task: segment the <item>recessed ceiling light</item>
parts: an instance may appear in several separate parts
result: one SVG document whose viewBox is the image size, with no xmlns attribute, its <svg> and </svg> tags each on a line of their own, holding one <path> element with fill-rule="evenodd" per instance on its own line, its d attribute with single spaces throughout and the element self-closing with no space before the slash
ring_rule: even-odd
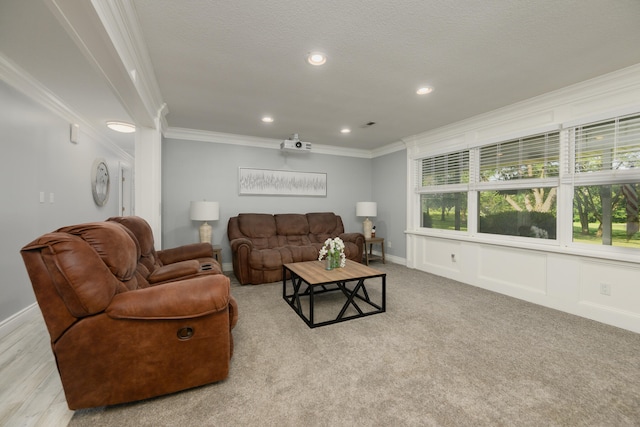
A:
<svg viewBox="0 0 640 427">
<path fill-rule="evenodd" d="M 114 121 L 110 121 L 106 123 L 107 127 L 112 130 L 123 133 L 131 133 L 135 132 L 135 125 L 129 123 L 123 122 Z"/>
<path fill-rule="evenodd" d="M 351 132 L 351 129 L 347 128 L 342 128 L 340 132 L 344 134 L 347 134 Z"/>
<path fill-rule="evenodd" d="M 312 65 L 317 66 L 325 64 L 327 59 L 326 55 L 320 52 L 310 52 L 307 58 L 307 61 Z"/>
<path fill-rule="evenodd" d="M 417 94 L 422 95 L 431 93 L 433 90 L 433 88 L 429 87 L 420 87 L 416 92 Z"/>
<path fill-rule="evenodd" d="M 262 121 L 263 122 L 267 123 L 271 123 L 275 120 L 273 118 L 269 116 L 266 116 L 261 119 Z"/>
</svg>

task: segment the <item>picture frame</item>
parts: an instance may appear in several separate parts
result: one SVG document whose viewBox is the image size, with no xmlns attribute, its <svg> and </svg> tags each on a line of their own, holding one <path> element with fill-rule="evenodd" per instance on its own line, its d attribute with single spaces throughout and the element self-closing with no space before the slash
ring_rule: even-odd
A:
<svg viewBox="0 0 640 427">
<path fill-rule="evenodd" d="M 246 168 L 241 167 L 239 170 L 239 195 L 271 195 L 294 196 L 321 197 L 326 197 L 327 193 L 327 173 L 264 169 Z"/>
</svg>

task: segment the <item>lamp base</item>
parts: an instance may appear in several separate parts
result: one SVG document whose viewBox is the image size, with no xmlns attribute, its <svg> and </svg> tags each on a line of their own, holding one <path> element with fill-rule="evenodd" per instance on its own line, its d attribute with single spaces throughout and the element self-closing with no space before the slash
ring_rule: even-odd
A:
<svg viewBox="0 0 640 427">
<path fill-rule="evenodd" d="M 212 239 L 212 227 L 206 222 L 204 222 L 199 228 L 200 242 L 203 243 L 210 243 L 211 245 Z"/>
<path fill-rule="evenodd" d="M 372 221 L 367 218 L 363 221 L 364 238 L 368 239 L 372 237 L 372 225 L 373 227 Z"/>
</svg>

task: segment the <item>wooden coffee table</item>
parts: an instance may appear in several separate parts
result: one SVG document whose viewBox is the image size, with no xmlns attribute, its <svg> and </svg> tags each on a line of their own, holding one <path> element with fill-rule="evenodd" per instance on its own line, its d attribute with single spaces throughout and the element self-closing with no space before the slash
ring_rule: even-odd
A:
<svg viewBox="0 0 640 427">
<path fill-rule="evenodd" d="M 352 319 L 385 312 L 386 306 L 386 274 L 362 264 L 347 260 L 345 267 L 331 270 L 325 270 L 325 262 L 319 261 L 314 261 L 284 264 L 283 269 L 283 298 L 306 323 L 311 328 L 337 323 Z M 328 292 L 341 292 L 346 300 L 335 318 L 318 322 L 314 318 L 314 308 L 317 296 Z M 380 289 L 375 298 L 379 302 L 374 302 L 370 295 L 374 293 L 373 289 L 368 291 L 364 280 L 380 278 Z M 291 285 L 288 285 L 287 275 L 291 276 Z"/>
</svg>

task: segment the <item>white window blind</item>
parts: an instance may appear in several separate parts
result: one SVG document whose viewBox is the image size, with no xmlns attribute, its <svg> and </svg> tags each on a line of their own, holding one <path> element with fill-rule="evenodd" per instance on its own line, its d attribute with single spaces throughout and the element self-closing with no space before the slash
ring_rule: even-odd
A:
<svg viewBox="0 0 640 427">
<path fill-rule="evenodd" d="M 420 174 L 417 178 L 418 189 L 439 186 L 458 186 L 462 184 L 468 185 L 469 181 L 469 150 L 464 150 L 456 152 L 420 159 L 419 158 L 417 170 Z"/>
<path fill-rule="evenodd" d="M 560 132 L 551 132 L 493 144 L 480 147 L 480 159 L 479 178 L 481 182 L 504 181 L 527 179 L 540 179 L 558 177 L 560 166 Z"/>
<path fill-rule="evenodd" d="M 576 174 L 581 174 L 593 172 L 616 171 L 640 168 L 640 115 L 637 114 L 576 127 L 572 129 L 575 139 L 575 145 L 574 170 Z"/>
</svg>

